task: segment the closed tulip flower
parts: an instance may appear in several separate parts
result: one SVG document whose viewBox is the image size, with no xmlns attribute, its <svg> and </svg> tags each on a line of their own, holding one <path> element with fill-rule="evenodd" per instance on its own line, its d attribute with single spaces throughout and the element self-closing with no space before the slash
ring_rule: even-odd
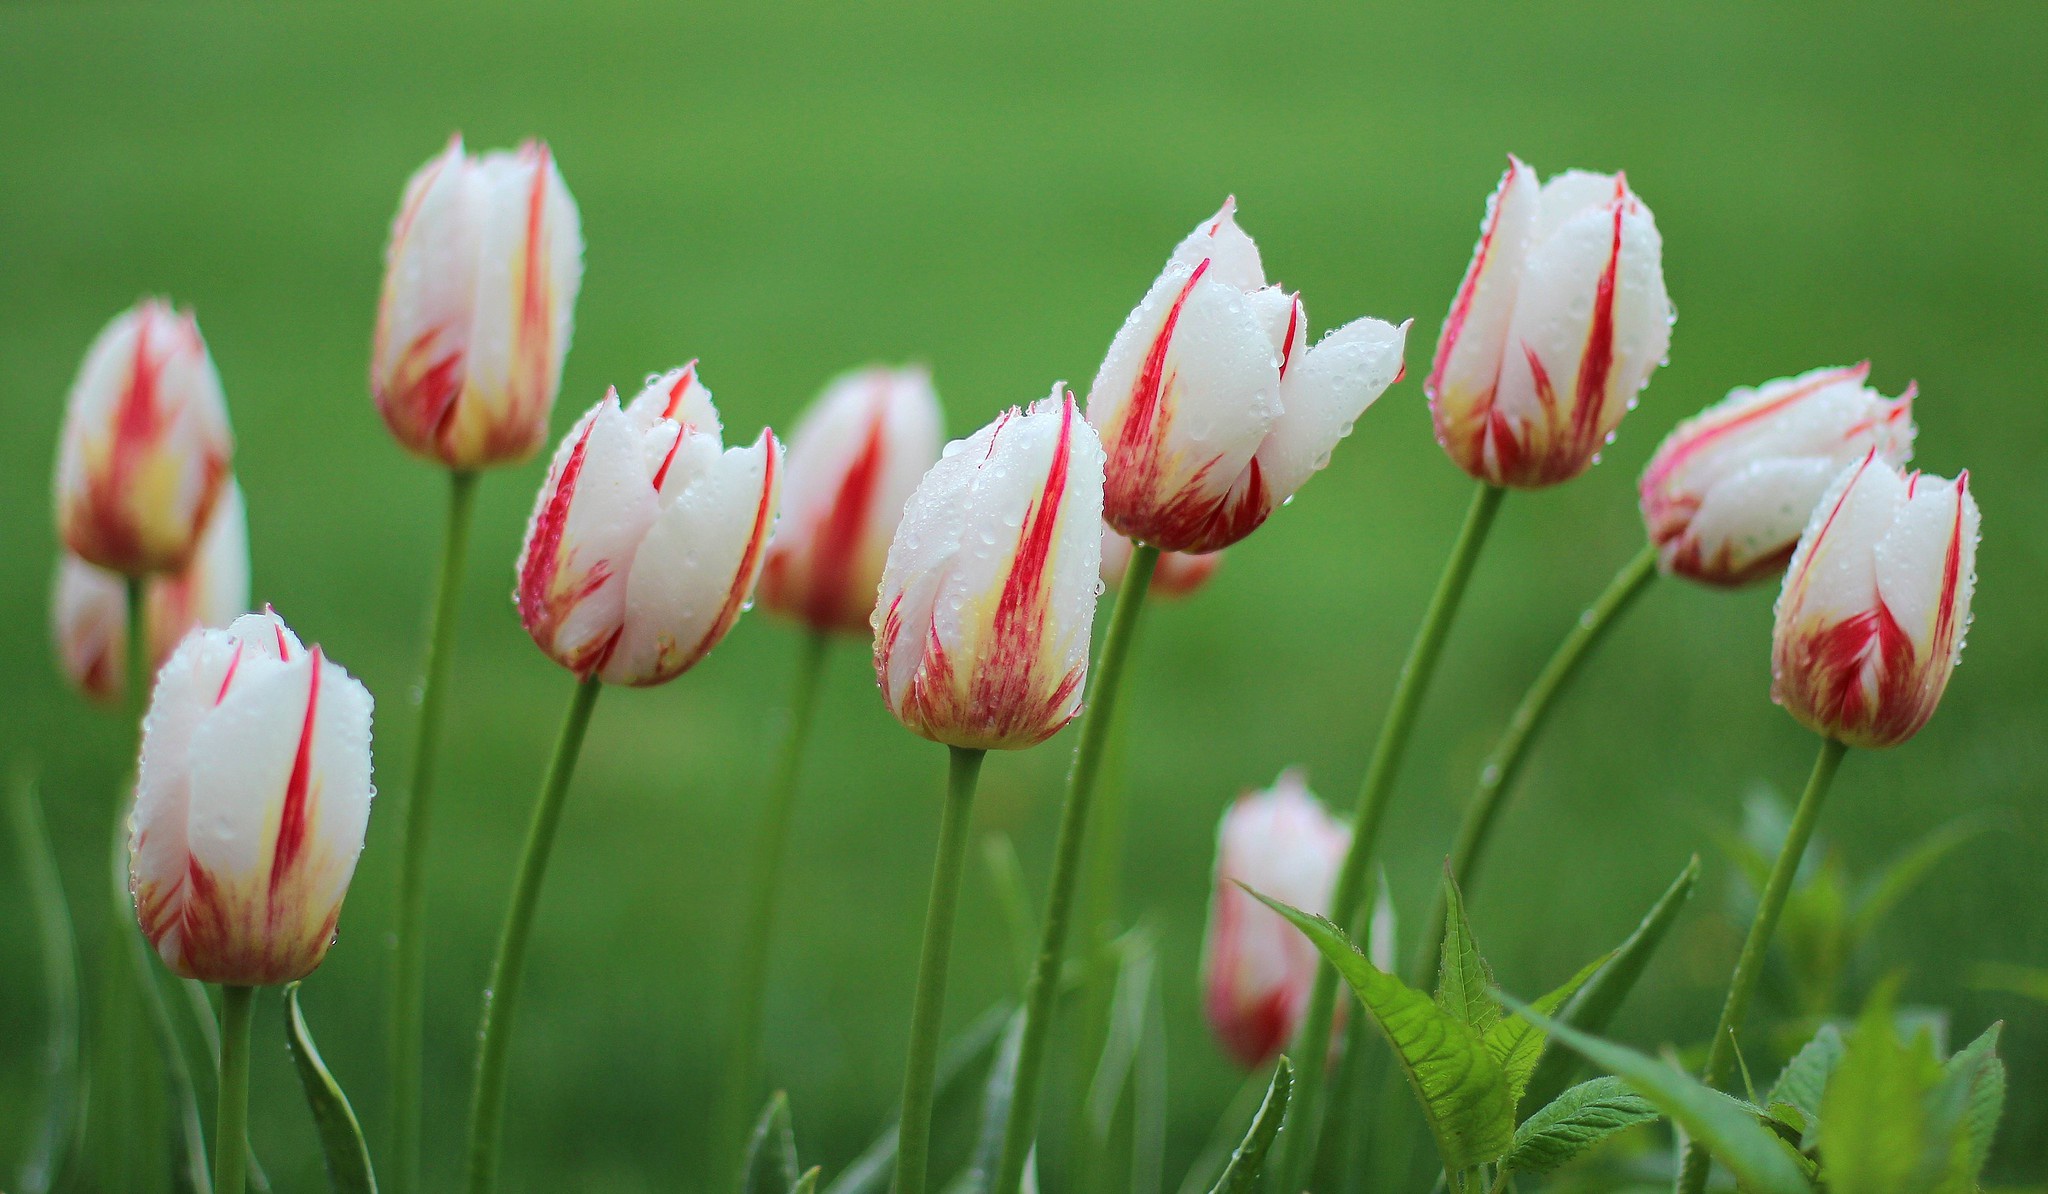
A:
<svg viewBox="0 0 2048 1194">
<path fill-rule="evenodd" d="M 1656 451 L 1640 482 L 1641 509 L 1665 571 L 1708 584 L 1734 587 L 1781 571 L 1821 494 L 1842 469 L 1874 449 L 1882 461 L 1897 467 L 1910 459 L 1915 430 L 1911 417 L 1912 393 L 1890 400 L 1866 385 L 1868 363 L 1853 367 L 1820 369 L 1753 388 L 1743 387 L 1676 428 Z"/>
<path fill-rule="evenodd" d="M 318 966 L 334 937 L 336 921 L 364 839 L 371 798 L 371 696 L 362 685 L 315 647 L 305 648 L 280 618 L 269 612 L 241 617 L 227 630 L 201 629 L 186 637 L 159 676 L 146 721 L 132 830 L 131 883 L 141 929 L 171 970 L 184 977 L 239 986 L 271 985 L 301 978 Z"/>
<path fill-rule="evenodd" d="M 798 423 L 791 442 L 781 516 L 769 548 L 760 584 L 765 608 L 819 631 L 866 635 L 889 545 L 911 492 L 938 457 L 942 436 L 942 414 L 927 371 L 920 367 L 897 369 L 875 367 L 847 374 L 831 382 Z"/>
<path fill-rule="evenodd" d="M 1150 595 L 1169 600 L 1190 596 L 1208 583 L 1222 562 L 1223 552 L 1206 553 L 1163 552 L 1159 557 L 1149 587 Z M 1113 591 L 1121 585 L 1132 555 L 1132 545 L 1129 539 L 1117 533 L 1105 524 L 1102 541 L 1102 575 L 1106 588 Z"/>
<path fill-rule="evenodd" d="M 966 440 L 953 443 L 917 486 L 890 548 L 873 618 L 876 672 L 888 707 L 909 729 L 931 740 L 968 749 L 1018 749 L 1045 740 L 1079 712 L 1100 571 L 1103 453 L 1095 432 L 1080 415 L 1073 395 L 1056 385 L 1051 396 L 1023 411 L 1014 408 Z"/>
<path fill-rule="evenodd" d="M 1908 740 L 1932 716 L 1963 647 L 1974 586 L 1979 513 L 1964 471 L 1954 482 L 1898 470 L 1873 449 L 1837 477 L 1814 510 L 1790 564 L 1777 606 L 1773 653 L 1773 697 L 1809 729 L 1852 746 L 1884 747 Z"/>
<path fill-rule="evenodd" d="M 1270 1061 L 1298 1032 L 1320 959 L 1314 945 L 1244 889 L 1249 889 L 1312 913 L 1327 915 L 1335 879 L 1351 840 L 1350 829 L 1327 812 L 1294 770 L 1282 773 L 1271 788 L 1243 796 L 1225 812 L 1218 829 L 1214 882 L 1202 965 L 1206 1016 L 1213 1032 L 1235 1060 L 1249 1070 Z"/>
<path fill-rule="evenodd" d="M 750 446 L 723 449 L 718 415 L 693 363 L 655 379 L 623 409 L 614 390 L 582 417 L 560 445 L 537 500 L 518 565 L 517 603 L 524 626 L 544 652 L 580 677 L 636 687 L 664 683 L 685 671 L 721 641 L 749 602 L 775 518 L 783 449 L 767 428 Z"/>
<path fill-rule="evenodd" d="M 150 299 L 115 318 L 91 345 L 69 395 L 56 477 L 56 500 L 60 537 L 69 550 L 88 563 L 128 576 L 182 569 L 191 558 L 229 476 L 232 442 L 220 380 L 192 313 L 175 311 L 166 301 Z"/>
<path fill-rule="evenodd" d="M 1661 240 L 1650 210 L 1627 186 L 1624 177 L 1569 170 L 1540 185 L 1534 170 L 1513 158 L 1490 202 L 1480 241 L 1446 320 L 1426 389 L 1438 438 L 1454 461 L 1472 476 L 1490 485 L 1535 488 L 1570 480 L 1589 468 L 1668 350 L 1673 313 L 1661 270 Z"/>
<path fill-rule="evenodd" d="M 1310 348 L 1308 320 L 1300 296 L 1267 283 L 1257 248 L 1234 221 L 1234 198 L 1181 242 L 1154 284 L 1117 334 L 1089 391 L 1087 411 L 1107 451 L 1106 518 L 1116 531 L 1168 551 L 1210 553 L 1246 537 L 1321 468 L 1358 417 L 1401 373 L 1406 329 L 1367 317 L 1338 328 Z"/>
<path fill-rule="evenodd" d="M 459 136 L 410 179 L 391 231 L 370 371 L 373 395 L 386 424 L 403 447 L 455 470 L 470 470 L 527 459 L 545 442 L 573 325 L 573 311 L 582 276 L 584 248 L 577 209 L 545 143 L 528 142 L 515 151 L 468 156 Z"/>
</svg>

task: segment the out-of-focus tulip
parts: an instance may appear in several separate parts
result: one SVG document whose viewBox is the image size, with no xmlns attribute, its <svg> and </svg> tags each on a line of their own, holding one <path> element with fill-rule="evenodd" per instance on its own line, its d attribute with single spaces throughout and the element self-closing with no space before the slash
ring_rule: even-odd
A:
<svg viewBox="0 0 2048 1194">
<path fill-rule="evenodd" d="M 584 248 L 578 211 L 544 142 L 527 142 L 515 151 L 467 156 L 459 136 L 409 180 L 389 241 L 371 365 L 371 389 L 386 424 L 404 447 L 462 471 L 525 460 L 544 443 L 571 335 Z"/>
<path fill-rule="evenodd" d="M 1022 749 L 1052 736 L 1079 712 L 1100 571 L 1103 453 L 1095 432 L 1080 415 L 1073 395 L 1056 384 L 1050 397 L 1023 411 L 1012 409 L 968 439 L 950 444 L 913 493 L 889 550 L 873 619 L 876 671 L 890 710 L 914 733 L 962 748 Z"/>
<path fill-rule="evenodd" d="M 1640 480 L 1641 511 L 1665 571 L 1708 584 L 1734 587 L 1781 571 L 1821 494 L 1842 469 L 1874 449 L 1881 460 L 1897 467 L 1910 459 L 1915 430 L 1910 410 L 1913 393 L 1889 400 L 1866 385 L 1868 362 L 1854 367 L 1822 369 L 1738 390 L 1677 427 L 1660 446 Z"/>
<path fill-rule="evenodd" d="M 1148 592 L 1151 596 L 1167 599 L 1177 599 L 1189 596 L 1204 586 L 1220 566 L 1224 553 L 1217 551 L 1205 553 L 1164 552 L 1160 554 Z M 1102 540 L 1102 577 L 1106 587 L 1113 591 L 1121 585 L 1132 554 L 1132 541 L 1105 525 Z"/>
<path fill-rule="evenodd" d="M 1406 329 L 1366 317 L 1334 330 L 1310 348 L 1307 317 L 1300 297 L 1266 281 L 1256 245 L 1234 222 L 1234 198 L 1181 242 L 1159 277 L 1119 331 L 1089 391 L 1087 410 L 1107 453 L 1106 519 L 1118 532 L 1168 551 L 1211 553 L 1247 536 L 1319 470 L 1362 412 L 1401 375 Z"/>
<path fill-rule="evenodd" d="M 1816 508 L 1794 553 L 1777 606 L 1773 651 L 1773 698 L 1810 729 L 1853 746 L 1878 747 L 1899 744 L 1917 732 L 1932 715 L 1960 656 L 1969 622 L 1980 518 L 1965 471 L 1954 482 L 1900 471 L 1872 450 L 1835 479 Z"/>
<path fill-rule="evenodd" d="M 56 475 L 56 503 L 60 535 L 66 547 L 85 561 L 127 576 L 178 570 L 190 560 L 229 475 L 232 441 L 220 380 L 192 313 L 175 311 L 166 301 L 151 299 L 116 317 L 91 344 L 69 396 Z"/>
<path fill-rule="evenodd" d="M 141 929 L 169 967 L 180 976 L 232 985 L 270 985 L 301 978 L 319 965 L 334 937 L 335 925 L 364 837 L 372 796 L 371 695 L 317 646 L 307 649 L 273 612 L 239 617 L 228 630 L 201 629 L 186 636 L 158 679 L 144 727 L 140 775 L 131 828 L 131 883 Z"/>
<path fill-rule="evenodd" d="M 792 437 L 781 514 L 761 578 L 761 598 L 766 608 L 822 632 L 870 634 L 869 621 L 891 538 L 917 482 L 939 457 L 943 418 L 927 369 L 873 367 L 844 375 L 830 383 L 801 419 Z"/>
<path fill-rule="evenodd" d="M 1300 1026 L 1320 959 L 1313 944 L 1246 891 L 1245 887 L 1318 916 L 1327 914 L 1336 876 L 1351 841 L 1350 829 L 1327 812 L 1295 770 L 1281 773 L 1272 788 L 1242 796 L 1225 813 L 1218 828 L 1214 883 L 1202 966 L 1206 1015 L 1212 1031 L 1240 1064 L 1253 1069 L 1269 1061 L 1293 1038 Z"/>
<path fill-rule="evenodd" d="M 1568 481 L 1589 468 L 1668 350 L 1673 312 L 1661 270 L 1661 240 L 1650 210 L 1627 186 L 1624 177 L 1569 170 L 1540 185 L 1534 170 L 1513 158 L 1489 204 L 1481 238 L 1446 320 L 1427 386 L 1437 436 L 1456 464 L 1487 484 L 1532 488 Z"/>
<path fill-rule="evenodd" d="M 523 623 L 541 650 L 583 679 L 595 675 L 606 683 L 643 686 L 663 683 L 684 672 L 720 642 L 749 602 L 774 522 L 783 450 L 768 428 L 750 446 L 723 449 L 718 415 L 693 363 L 655 379 L 623 410 L 614 390 L 582 417 L 561 443 L 537 500 L 519 561 L 516 599 Z"/>
<path fill-rule="evenodd" d="M 181 572 L 151 576 L 147 583 L 145 602 L 152 670 L 163 663 L 188 631 L 201 626 L 224 627 L 249 609 L 250 574 L 245 510 L 239 487 L 230 481 L 214 508 L 197 554 Z M 128 628 L 128 598 L 125 578 L 64 552 L 60 558 L 52 605 L 54 639 L 61 668 L 72 684 L 91 699 L 117 703 L 125 693 Z"/>
</svg>

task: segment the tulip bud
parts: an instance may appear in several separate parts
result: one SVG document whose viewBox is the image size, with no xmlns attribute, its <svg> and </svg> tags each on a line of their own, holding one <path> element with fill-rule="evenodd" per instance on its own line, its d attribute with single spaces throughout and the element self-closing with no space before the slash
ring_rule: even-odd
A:
<svg viewBox="0 0 2048 1194">
<path fill-rule="evenodd" d="M 152 671 L 162 664 L 188 632 L 200 626 L 224 627 L 249 609 L 249 567 L 245 510 L 239 488 L 231 479 L 215 506 L 197 553 L 183 571 L 149 577 L 145 602 Z M 125 578 L 64 552 L 60 558 L 52 605 L 54 638 L 61 668 L 73 685 L 92 700 L 116 704 L 125 694 L 129 608 Z"/>
<path fill-rule="evenodd" d="M 1661 271 L 1661 240 L 1649 208 L 1629 189 L 1623 176 L 1568 171 L 1539 186 L 1534 170 L 1513 158 L 1492 199 L 1475 253 L 1447 317 L 1426 388 L 1439 441 L 1460 468 L 1492 485 L 1535 488 L 1570 480 L 1590 467 L 1668 349 L 1673 312 Z"/>
<path fill-rule="evenodd" d="M 1221 565 L 1223 552 L 1206 553 L 1163 552 L 1159 556 L 1148 591 L 1151 596 L 1166 599 L 1177 599 L 1189 596 L 1204 586 Z M 1130 540 L 1104 525 L 1102 540 L 1102 577 L 1106 587 L 1113 590 L 1122 584 L 1133 550 Z"/>
<path fill-rule="evenodd" d="M 943 418 L 927 371 L 920 367 L 893 369 L 877 367 L 846 374 L 830 383 L 798 423 L 791 442 L 781 517 L 769 547 L 761 581 L 761 597 L 768 610 L 798 621 L 819 632 L 870 633 L 869 619 L 891 539 L 910 495 L 939 454 Z"/>
<path fill-rule="evenodd" d="M 1331 332 L 1310 349 L 1307 317 L 1299 296 L 1267 284 L 1256 246 L 1234 223 L 1234 199 L 1182 241 L 1145 297 L 1119 330 L 1088 393 L 1088 418 L 1100 432 L 1107 457 L 1106 518 L 1119 533 L 1172 552 L 1211 553 L 1248 535 L 1319 470 L 1362 412 L 1401 375 L 1406 327 L 1363 318 Z"/>
<path fill-rule="evenodd" d="M 241 616 L 228 630 L 195 630 L 180 644 L 158 679 L 145 723 L 139 780 L 131 825 L 131 887 L 142 931 L 172 971 L 187 978 L 233 985 L 271 985 L 304 977 L 319 965 L 334 937 L 335 923 L 364 839 L 372 796 L 371 697 L 364 687 L 316 646 L 308 650 L 273 612 Z"/>
<path fill-rule="evenodd" d="M 1726 398 L 1679 425 L 1658 448 L 1640 482 L 1641 510 L 1665 571 L 1711 585 L 1736 586 L 1781 571 L 1821 494 L 1842 469 L 1874 449 L 1882 461 L 1897 467 L 1910 459 L 1915 429 L 1911 419 L 1912 392 L 1889 400 L 1865 385 L 1868 363 L 1849 368 L 1823 369 L 1731 392 Z"/>
<path fill-rule="evenodd" d="M 1244 795 L 1227 810 L 1219 824 L 1214 880 L 1202 965 L 1206 1016 L 1213 1032 L 1238 1063 L 1249 1069 L 1266 1064 L 1295 1036 L 1303 1017 L 1320 960 L 1315 947 L 1275 912 L 1258 901 L 1245 888 L 1317 915 L 1327 915 L 1336 878 L 1352 839 L 1349 827 L 1330 816 L 1294 770 L 1283 772 L 1270 789 Z"/>
<path fill-rule="evenodd" d="M 749 601 L 775 518 L 783 449 L 768 428 L 748 447 L 723 449 L 718 415 L 693 363 L 655 379 L 623 410 L 614 390 L 582 417 L 560 445 L 538 497 L 517 568 L 516 602 L 525 628 L 545 653 L 581 678 L 595 675 L 606 683 L 645 686 L 667 682 L 688 669 L 722 640 Z"/>
<path fill-rule="evenodd" d="M 917 485 L 889 549 L 874 616 L 876 670 L 885 701 L 898 720 L 925 738 L 964 748 L 1019 749 L 1048 738 L 1079 713 L 1099 577 L 1104 453 L 1093 429 L 1080 417 L 1072 394 L 1056 384 L 1050 397 L 1021 412 L 1013 408 L 966 440 L 953 442 Z"/>
<path fill-rule="evenodd" d="M 1965 471 L 1954 481 L 1901 472 L 1873 449 L 1834 480 L 1813 513 L 1790 564 L 1777 606 L 1773 650 L 1773 698 L 1814 731 L 1853 746 L 1880 747 L 1901 743 L 1918 731 L 1934 712 L 1963 647 L 1974 586 L 1979 514 Z"/>
<path fill-rule="evenodd" d="M 151 299 L 116 317 L 92 343 L 69 395 L 56 477 L 56 503 L 60 535 L 67 548 L 85 561 L 121 574 L 136 575 L 181 569 L 190 560 L 228 476 L 233 445 L 220 381 L 192 313 L 175 311 L 166 301 Z"/>
<path fill-rule="evenodd" d="M 373 395 L 387 426 L 405 448 L 453 469 L 468 470 L 525 460 L 544 443 L 572 330 L 574 306 L 584 268 L 579 214 L 545 143 L 528 141 L 515 151 L 468 156 L 459 136 L 410 179 L 391 232 L 370 371 Z"/>
</svg>

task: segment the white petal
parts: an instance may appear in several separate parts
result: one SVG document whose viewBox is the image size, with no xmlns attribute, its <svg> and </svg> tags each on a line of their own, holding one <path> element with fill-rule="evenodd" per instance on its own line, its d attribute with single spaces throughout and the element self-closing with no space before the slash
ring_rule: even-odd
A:
<svg viewBox="0 0 2048 1194">
<path fill-rule="evenodd" d="M 1930 663 L 1953 655 L 1968 620 L 1975 579 L 1974 564 L 1980 517 L 1975 500 L 1964 485 L 1921 474 L 1911 484 L 1911 496 L 1900 504 L 1895 522 L 1872 549 L 1877 589 L 1890 613 L 1912 641 L 1919 659 Z M 1949 596 L 1944 616 L 1944 595 Z"/>
<path fill-rule="evenodd" d="M 1727 571 L 1738 574 L 1753 563 L 1778 554 L 1797 539 L 1827 487 L 1841 470 L 1841 462 L 1829 457 L 1776 457 L 1755 459 L 1708 488 L 1689 524 L 1689 535 L 1697 541 L 1701 555 L 1711 559 L 1726 553 Z"/>
<path fill-rule="evenodd" d="M 1890 529 L 1905 498 L 1905 483 L 1892 467 L 1871 457 L 1844 470 L 1829 487 L 1811 516 L 1789 567 L 1778 616 L 1781 629 L 1790 621 L 1830 623 L 1868 612 L 1877 600 L 1874 547 Z"/>
<path fill-rule="evenodd" d="M 1509 168 L 1488 202 L 1481 235 L 1440 337 L 1428 387 L 1431 397 L 1459 409 L 1492 393 L 1499 374 L 1538 206 L 1539 190 L 1534 170 L 1511 157 Z"/>
<path fill-rule="evenodd" d="M 1211 261 L 1211 272 L 1216 279 L 1247 294 L 1267 286 L 1257 246 L 1235 221 L 1236 199 L 1228 197 L 1217 214 L 1204 221 L 1177 245 L 1170 260 L 1191 270 L 1205 260 Z"/>
<path fill-rule="evenodd" d="M 1337 443 L 1351 432 L 1355 420 L 1394 382 L 1401 372 L 1408 323 L 1397 327 L 1377 319 L 1362 318 L 1330 333 L 1300 357 L 1281 384 L 1282 414 L 1257 454 L 1266 487 L 1276 503 L 1294 494 L 1314 472 L 1324 467 Z"/>
<path fill-rule="evenodd" d="M 409 180 L 386 250 L 386 272 L 380 305 L 372 371 L 377 378 L 391 380 L 400 360 L 411 352 L 432 359 L 464 356 L 469 342 L 480 251 L 479 195 L 459 136 Z"/>
</svg>

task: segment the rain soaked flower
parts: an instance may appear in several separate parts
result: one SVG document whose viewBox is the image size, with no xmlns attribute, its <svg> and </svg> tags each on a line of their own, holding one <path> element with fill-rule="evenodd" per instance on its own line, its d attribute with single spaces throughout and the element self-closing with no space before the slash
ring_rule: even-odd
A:
<svg viewBox="0 0 2048 1194">
<path fill-rule="evenodd" d="M 1162 552 L 1158 559 L 1148 591 L 1149 596 L 1167 599 L 1188 597 L 1205 586 L 1221 565 L 1223 551 L 1207 553 Z M 1102 545 L 1102 575 L 1106 588 L 1113 591 L 1121 585 L 1132 555 L 1132 545 L 1129 539 L 1104 525 Z"/>
</svg>

